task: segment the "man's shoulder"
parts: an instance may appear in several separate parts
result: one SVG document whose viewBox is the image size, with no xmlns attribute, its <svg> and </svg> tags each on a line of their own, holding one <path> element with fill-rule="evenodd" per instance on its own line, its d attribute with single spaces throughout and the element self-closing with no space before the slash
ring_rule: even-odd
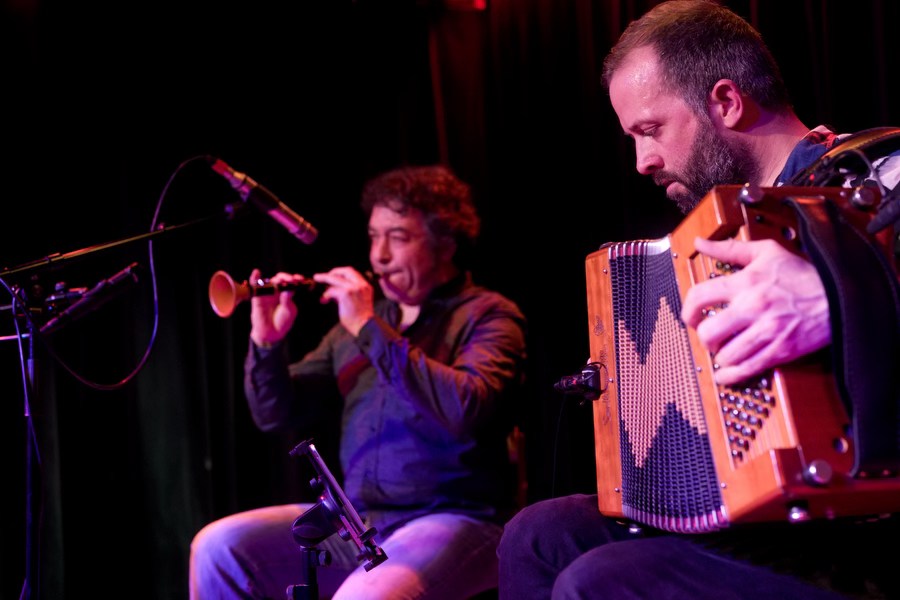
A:
<svg viewBox="0 0 900 600">
<path fill-rule="evenodd" d="M 521 310 L 517 303 L 509 297 L 497 290 L 474 283 L 465 288 L 461 293 L 459 297 L 461 303 L 477 305 L 483 311 L 501 311 L 506 312 L 517 318 L 524 318 Z"/>
</svg>

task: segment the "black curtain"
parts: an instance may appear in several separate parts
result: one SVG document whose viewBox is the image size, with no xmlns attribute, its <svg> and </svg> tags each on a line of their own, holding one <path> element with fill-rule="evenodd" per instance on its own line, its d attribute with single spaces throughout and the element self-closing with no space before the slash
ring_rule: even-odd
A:
<svg viewBox="0 0 900 600">
<path fill-rule="evenodd" d="M 597 77 L 603 57 L 624 26 L 654 1 L 490 0 L 482 11 L 475 2 L 364 1 L 230 8 L 174 3 L 87 5 L 25 0 L 4 2 L 1 36 L 4 80 L 4 235 L 0 236 L 1 279 L 29 300 L 28 311 L 39 324 L 53 312 L 47 298 L 94 285 L 136 262 L 139 281 L 42 342 L 16 341 L 10 292 L 0 289 L 0 367 L 5 376 L 2 421 L 4 516 L 0 521 L 0 598 L 17 598 L 29 571 L 41 597 L 185 598 L 189 539 L 207 522 L 239 509 L 310 498 L 307 466 L 287 454 L 294 445 L 311 437 L 331 467 L 337 468 L 335 427 L 263 435 L 252 424 L 241 391 L 241 368 L 249 327 L 246 305 L 226 320 L 212 314 L 206 293 L 210 275 L 221 268 L 241 282 L 253 268 L 310 273 L 345 264 L 366 268 L 365 224 L 357 200 L 365 179 L 401 163 L 446 162 L 473 185 L 484 223 L 476 279 L 516 299 L 530 320 L 529 387 L 517 415 L 527 436 L 530 500 L 595 489 L 591 406 L 555 394 L 552 383 L 579 370 L 588 356 L 584 258 L 606 241 L 662 237 L 681 217 L 657 189 L 635 173 L 633 152 L 621 131 Z M 897 54 L 888 48 L 888 28 L 900 15 L 892 2 L 734 0 L 726 3 L 759 27 L 782 66 L 799 115 L 810 127 L 827 122 L 842 131 L 898 123 Z M 319 240 L 304 246 L 262 213 L 246 207 L 202 157 L 217 156 L 267 187 L 319 229 Z M 334 308 L 300 295 L 301 323 L 289 341 L 297 354 L 309 348 L 336 319 Z M 26 487 L 42 498 L 42 513 L 27 517 Z M 36 383 L 27 398 L 22 380 L 32 371 Z M 38 443 L 27 453 L 30 422 Z M 27 483 L 29 465 L 35 465 L 36 482 Z"/>
</svg>

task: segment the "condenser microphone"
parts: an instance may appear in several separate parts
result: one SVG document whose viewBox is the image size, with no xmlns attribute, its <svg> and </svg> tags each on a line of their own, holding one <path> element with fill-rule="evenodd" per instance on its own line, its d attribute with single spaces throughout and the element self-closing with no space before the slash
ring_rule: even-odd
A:
<svg viewBox="0 0 900 600">
<path fill-rule="evenodd" d="M 602 380 L 606 367 L 598 363 L 592 362 L 585 366 L 579 374 L 566 376 L 562 377 L 559 381 L 554 384 L 554 389 L 567 395 L 576 394 L 580 395 L 586 400 L 596 400 L 605 390 L 605 384 Z"/>
<path fill-rule="evenodd" d="M 41 335 L 48 335 L 68 323 L 74 321 L 95 310 L 114 297 L 118 293 L 122 291 L 125 283 L 135 283 L 139 280 L 137 272 L 140 266 L 137 262 L 133 262 L 129 266 L 110 277 L 101 281 L 82 295 L 79 299 L 57 315 L 45 323 L 40 329 Z"/>
<path fill-rule="evenodd" d="M 237 171 L 221 160 L 208 155 L 207 159 L 214 171 L 224 177 L 239 194 L 244 202 L 248 201 L 266 213 L 285 228 L 295 237 L 305 244 L 312 244 L 319 234 L 316 228 L 277 198 L 273 193 L 242 172 Z"/>
</svg>

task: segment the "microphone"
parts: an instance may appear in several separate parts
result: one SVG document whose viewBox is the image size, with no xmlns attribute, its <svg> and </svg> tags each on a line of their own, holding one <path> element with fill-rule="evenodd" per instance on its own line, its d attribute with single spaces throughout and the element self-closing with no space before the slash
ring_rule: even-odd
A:
<svg viewBox="0 0 900 600">
<path fill-rule="evenodd" d="M 318 234 L 317 229 L 307 221 L 278 199 L 274 194 L 245 174 L 234 169 L 218 158 L 208 156 L 207 159 L 214 171 L 225 178 L 239 194 L 244 202 L 250 201 L 258 208 L 266 212 L 298 239 L 305 244 L 310 244 L 314 242 Z"/>
<path fill-rule="evenodd" d="M 122 291 L 121 284 L 128 281 L 138 282 L 136 271 L 140 265 L 136 262 L 132 262 L 129 266 L 110 277 L 101 281 L 82 295 L 80 299 L 75 302 L 56 316 L 45 323 L 39 330 L 42 335 L 50 334 L 67 323 L 75 320 L 95 310 L 112 298 L 115 292 Z"/>
<path fill-rule="evenodd" d="M 596 400 L 605 390 L 605 386 L 599 381 L 602 368 L 605 372 L 605 366 L 598 363 L 589 363 L 579 374 L 566 376 L 562 377 L 558 382 L 554 384 L 554 389 L 566 395 L 573 394 L 581 394 L 585 400 Z"/>
</svg>

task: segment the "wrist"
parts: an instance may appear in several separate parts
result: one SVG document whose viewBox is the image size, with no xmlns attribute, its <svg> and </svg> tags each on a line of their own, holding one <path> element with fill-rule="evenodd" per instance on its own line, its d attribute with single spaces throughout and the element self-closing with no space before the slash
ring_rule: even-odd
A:
<svg viewBox="0 0 900 600">
<path fill-rule="evenodd" d="M 251 341 L 257 348 L 264 349 L 270 349 L 274 347 L 278 344 L 278 341 L 273 341 L 265 339 L 258 338 L 251 335 L 250 337 Z"/>
<path fill-rule="evenodd" d="M 362 319 L 357 320 L 349 327 L 345 326 L 349 333 L 354 337 L 358 337 L 360 332 L 367 323 L 373 318 L 374 318 L 374 314 L 370 314 L 370 315 Z"/>
</svg>

